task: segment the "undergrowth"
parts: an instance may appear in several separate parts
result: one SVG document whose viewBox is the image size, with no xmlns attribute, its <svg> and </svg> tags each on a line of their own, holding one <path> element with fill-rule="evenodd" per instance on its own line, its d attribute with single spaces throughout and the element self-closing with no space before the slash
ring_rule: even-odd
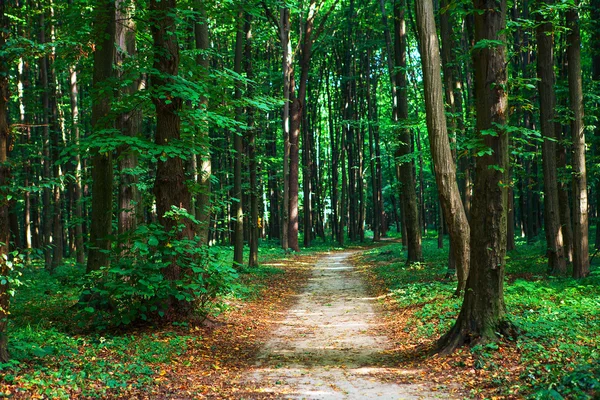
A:
<svg viewBox="0 0 600 400">
<path fill-rule="evenodd" d="M 520 243 L 517 249 L 509 254 L 506 268 L 505 299 L 509 317 L 521 331 L 515 342 L 506 340 L 472 347 L 469 351 L 459 350 L 455 356 L 455 367 L 467 367 L 482 371 L 483 379 L 479 381 L 483 388 L 473 388 L 472 395 L 478 397 L 498 396 L 515 398 L 558 399 L 566 398 L 591 399 L 600 397 L 600 272 L 598 267 L 592 267 L 592 274 L 588 278 L 577 280 L 567 277 L 553 277 L 546 273 L 547 264 L 541 243 L 528 244 Z M 447 260 L 447 241 L 443 249 L 437 249 L 437 240 L 424 240 L 425 263 L 406 265 L 400 245 L 395 243 L 368 251 L 363 258 L 361 264 L 371 265 L 373 272 L 392 296 L 400 312 L 410 311 L 405 330 L 414 338 L 425 339 L 432 343 L 451 327 L 459 313 L 462 300 L 451 297 L 457 282 L 445 280 Z M 471 366 L 460 360 L 461 355 L 474 360 Z"/>
<path fill-rule="evenodd" d="M 165 372 L 162 368 L 189 350 L 203 345 L 202 330 L 186 321 L 174 322 L 166 326 L 155 324 L 151 321 L 108 329 L 97 329 L 82 326 L 75 317 L 79 310 L 78 302 L 81 294 L 81 287 L 86 280 L 84 268 L 68 260 L 51 274 L 46 271 L 40 261 L 34 260 L 22 269 L 21 284 L 11 305 L 11 316 L 8 329 L 11 359 L 8 363 L 0 364 L 0 397 L 37 398 L 51 398 L 64 399 L 76 397 L 99 398 L 119 398 L 131 391 L 152 393 L 159 385 Z M 233 300 L 250 300 L 267 287 L 271 279 L 284 273 L 283 269 L 273 266 L 261 265 L 255 268 L 240 267 L 238 277 L 220 297 L 220 307 L 212 309 L 213 316 L 222 311 Z M 286 257 L 285 252 L 272 246 L 265 246 L 260 252 L 261 263 Z M 230 264 L 231 252 L 229 247 L 212 247 L 214 261 Z"/>
</svg>

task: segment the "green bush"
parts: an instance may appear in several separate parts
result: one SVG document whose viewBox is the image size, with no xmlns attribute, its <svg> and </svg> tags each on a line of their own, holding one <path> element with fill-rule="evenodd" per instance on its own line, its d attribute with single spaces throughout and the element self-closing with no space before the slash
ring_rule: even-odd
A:
<svg viewBox="0 0 600 400">
<path fill-rule="evenodd" d="M 178 234 L 183 228 L 182 223 L 168 233 L 160 224 L 150 224 L 141 226 L 127 237 L 120 238 L 111 254 L 111 265 L 90 274 L 81 298 L 79 315 L 86 324 L 90 323 L 99 328 L 124 325 L 164 317 L 167 305 L 175 301 L 181 306 L 197 312 L 199 316 L 206 316 L 215 305 L 218 296 L 231 290 L 237 279 L 238 275 L 234 268 L 220 261 L 205 245 L 201 245 L 197 237 L 193 239 L 179 239 Z M 165 278 L 164 271 L 172 262 L 179 270 L 179 278 L 175 280 Z M 181 215 L 175 214 L 174 219 Z"/>
</svg>

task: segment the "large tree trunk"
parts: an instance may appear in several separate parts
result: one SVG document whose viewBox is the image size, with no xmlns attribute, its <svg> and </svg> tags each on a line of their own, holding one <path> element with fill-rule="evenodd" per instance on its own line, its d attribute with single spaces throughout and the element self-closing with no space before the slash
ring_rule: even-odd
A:
<svg viewBox="0 0 600 400">
<path fill-rule="evenodd" d="M 506 249 L 507 195 L 506 181 L 509 164 L 508 133 L 501 128 L 506 125 L 508 114 L 506 86 L 507 82 L 505 38 L 502 33 L 506 25 L 506 0 L 475 0 L 475 41 L 480 44 L 484 41 L 493 41 L 498 44 L 483 46 L 473 52 L 475 71 L 475 87 L 477 110 L 477 133 L 484 145 L 492 150 L 491 154 L 482 155 L 476 159 L 476 174 L 471 224 L 471 265 L 464 299 L 460 313 L 454 327 L 438 341 L 438 348 L 441 353 L 449 353 L 459 346 L 466 343 L 472 344 L 496 339 L 498 333 L 509 333 L 503 294 L 504 273 Z"/>
<path fill-rule="evenodd" d="M 399 179 L 402 185 L 401 192 L 402 211 L 404 218 L 407 236 L 407 246 L 408 252 L 407 263 L 423 261 L 422 248 L 422 240 L 419 219 L 419 211 L 415 186 L 414 161 L 401 161 L 399 168 Z M 406 6 L 406 0 L 396 0 L 394 6 L 394 28 L 395 82 L 397 86 L 396 99 L 398 105 L 396 122 L 406 123 L 409 117 L 408 110 L 406 63 L 407 41 L 404 13 Z M 407 157 L 411 152 L 411 138 L 410 129 L 402 126 L 399 130 L 399 141 L 396 153 L 397 158 Z"/>
<path fill-rule="evenodd" d="M 563 238 L 560 218 L 558 188 L 558 179 L 556 157 L 556 144 L 557 138 L 554 121 L 554 111 L 556 104 L 554 89 L 554 58 L 553 49 L 554 43 L 552 21 L 542 13 L 538 13 L 536 18 L 538 23 L 536 32 L 538 46 L 537 65 L 538 86 L 540 101 L 540 129 L 544 139 L 542 149 L 544 180 L 544 213 L 548 263 L 549 271 L 556 274 L 564 273 L 566 269 L 563 247 Z M 555 2 L 552 0 L 541 0 L 540 7 L 550 6 Z"/>
<path fill-rule="evenodd" d="M 449 231 L 452 252 L 456 265 L 458 279 L 457 296 L 464 289 L 469 269 L 469 259 L 470 255 L 469 240 L 470 230 L 460 195 L 456 178 L 456 169 L 450 145 L 446 123 L 442 89 L 439 47 L 436 32 L 432 0 L 416 0 L 416 13 L 423 70 L 424 88 L 428 133 L 435 174 L 443 216 Z"/>
<path fill-rule="evenodd" d="M 112 218 L 113 206 L 112 202 L 113 180 L 112 152 L 100 153 L 98 148 L 92 148 L 92 189 L 90 237 L 90 245 L 87 266 L 87 273 L 109 265 L 109 253 L 111 245 L 110 236 L 112 228 Z M 93 81 L 94 93 L 92 105 L 92 128 L 95 135 L 107 135 L 102 130 L 112 128 L 114 124 L 110 114 L 111 106 L 110 91 L 105 88 L 106 83 L 113 75 L 113 64 L 115 48 L 115 1 L 98 1 L 95 22 L 96 37 L 99 41 L 94 52 L 94 66 Z"/>
<path fill-rule="evenodd" d="M 179 49 L 176 36 L 172 34 L 176 28 L 175 14 L 176 0 L 150 0 L 151 33 L 153 38 L 154 58 L 153 69 L 157 72 L 151 76 L 150 83 L 153 103 L 156 109 L 156 131 L 155 142 L 156 146 L 176 145 L 180 139 L 180 112 L 182 105 L 182 99 L 175 94 L 166 92 L 178 74 L 179 60 Z M 158 221 L 168 233 L 178 229 L 176 239 L 191 239 L 195 236 L 192 224 L 188 218 L 179 221 L 166 215 L 174 207 L 192 213 L 191 204 L 191 196 L 185 183 L 185 174 L 183 160 L 177 156 L 158 161 L 154 186 L 154 192 L 156 199 L 156 208 Z M 185 316 L 191 311 L 188 304 L 172 299 L 165 305 L 166 317 Z M 167 280 L 176 281 L 183 275 L 180 267 L 174 260 L 169 266 L 163 269 L 162 273 Z M 177 225 L 183 225 L 182 229 Z"/>
<path fill-rule="evenodd" d="M 10 295 L 7 277 L 10 271 L 6 258 L 9 250 L 10 236 L 9 213 L 9 194 L 7 190 L 10 180 L 10 170 L 8 164 L 9 140 L 8 111 L 8 101 L 9 97 L 8 86 L 8 80 L 9 70 L 8 61 L 4 55 L 8 53 L 5 48 L 10 30 L 10 25 L 5 10 L 7 2 L 0 0 L 0 277 L 4 278 L 0 284 L 0 363 L 8 362 L 9 356 L 7 348 L 7 341 L 6 328 L 8 323 Z"/>
<path fill-rule="evenodd" d="M 571 121 L 571 130 L 573 146 L 572 170 L 573 188 L 573 237 L 574 241 L 573 258 L 573 277 L 580 278 L 589 275 L 590 269 L 589 261 L 587 184 L 585 154 L 584 112 L 580 50 L 581 42 L 578 13 L 577 8 L 570 8 L 566 13 L 566 21 L 568 30 L 567 39 L 568 78 L 570 105 L 573 117 Z M 579 4 L 579 0 L 575 0 L 575 7 Z"/>
<path fill-rule="evenodd" d="M 233 131 L 234 155 L 234 172 L 233 199 L 232 206 L 235 219 L 234 228 L 234 238 L 233 242 L 234 248 L 234 258 L 233 263 L 234 267 L 241 267 L 243 263 L 244 233 L 244 215 L 243 208 L 242 175 L 243 141 L 242 132 Z M 240 10 L 237 15 L 237 21 L 234 63 L 234 72 L 240 76 L 242 71 L 242 66 L 244 35 L 244 13 Z M 240 102 L 242 98 L 242 83 L 238 80 L 235 84 L 235 100 Z M 243 108 L 238 104 L 235 112 L 237 121 L 240 122 L 243 114 Z"/>
</svg>

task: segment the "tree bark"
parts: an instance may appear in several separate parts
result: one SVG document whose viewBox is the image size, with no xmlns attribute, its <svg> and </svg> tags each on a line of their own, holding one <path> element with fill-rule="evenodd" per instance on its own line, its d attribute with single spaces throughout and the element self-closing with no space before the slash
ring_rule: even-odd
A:
<svg viewBox="0 0 600 400">
<path fill-rule="evenodd" d="M 248 152 L 250 179 L 250 212 L 249 259 L 248 263 L 249 267 L 258 267 L 258 262 L 259 222 L 259 197 L 258 164 L 256 154 L 256 147 L 257 129 L 254 124 L 254 110 L 252 106 L 249 106 L 246 111 L 247 117 Z M 252 81 L 254 77 L 252 65 L 252 42 L 253 40 L 251 27 L 252 17 L 249 13 L 246 13 L 244 30 L 245 36 L 245 48 L 246 76 L 248 80 Z M 251 81 L 248 85 L 247 94 L 248 98 L 252 99 L 254 91 L 252 85 Z"/>
<path fill-rule="evenodd" d="M 234 155 L 234 174 L 233 197 L 232 204 L 235 218 L 234 229 L 234 259 L 233 264 L 237 269 L 243 265 L 244 229 L 243 195 L 242 190 L 242 173 L 243 139 L 242 132 L 237 131 L 233 131 Z M 235 44 L 234 71 L 236 74 L 241 75 L 242 69 L 243 47 L 244 41 L 244 14 L 241 8 L 237 15 L 237 27 Z M 242 82 L 236 81 L 234 99 L 239 102 L 242 98 Z M 237 121 L 240 122 L 242 117 L 243 111 L 242 107 L 238 105 L 235 112 Z"/>
<path fill-rule="evenodd" d="M 8 104 L 9 94 L 9 67 L 6 55 L 6 44 L 10 30 L 10 23 L 6 15 L 6 1 L 0 1 L 0 277 L 4 283 L 0 283 L 0 363 L 8 362 L 9 358 L 7 347 L 8 341 L 6 331 L 8 322 L 10 299 L 8 277 L 10 270 L 7 261 L 10 239 L 9 208 L 8 186 L 11 178 L 8 162 L 9 148 Z"/>
<path fill-rule="evenodd" d="M 556 100 L 554 92 L 554 55 L 553 50 L 554 44 L 552 23 L 547 15 L 547 12 L 537 14 L 536 19 L 538 23 L 536 33 L 538 50 L 537 59 L 537 66 L 538 86 L 540 102 L 540 128 L 544 140 L 542 147 L 544 186 L 544 213 L 548 263 L 549 272 L 560 274 L 566 272 L 566 266 L 563 248 L 563 238 L 559 211 L 558 180 L 556 157 L 556 146 L 557 136 L 555 131 L 554 112 L 556 105 Z M 542 0 L 538 3 L 542 9 L 553 5 L 554 0 Z"/>
<path fill-rule="evenodd" d="M 399 179 L 401 183 L 401 193 L 402 211 L 405 223 L 407 236 L 407 263 L 423 261 L 421 231 L 419 221 L 419 211 L 415 186 L 414 161 L 401 160 L 411 155 L 411 138 L 410 129 L 402 126 L 399 130 L 399 141 L 396 156 L 399 160 Z M 408 111 L 406 64 L 406 53 L 407 43 L 404 13 L 406 6 L 406 0 L 396 0 L 394 4 L 394 27 L 395 83 L 397 87 L 397 122 L 406 124 L 409 118 Z"/>
<path fill-rule="evenodd" d="M 280 29 L 281 43 L 283 51 L 283 84 L 284 100 L 282 121 L 283 123 L 284 147 L 283 166 L 283 200 L 281 222 L 281 243 L 284 250 L 289 249 L 289 201 L 290 197 L 289 192 L 290 142 L 290 109 L 292 101 L 291 96 L 291 79 L 293 75 L 292 60 L 292 54 L 290 34 L 290 11 L 288 7 L 280 9 Z"/>
<path fill-rule="evenodd" d="M 571 130 L 573 146 L 572 168 L 573 200 L 573 237 L 574 241 L 573 258 L 573 278 L 580 278 L 590 274 L 589 255 L 587 182 L 585 158 L 585 152 L 586 148 L 584 126 L 584 111 L 581 64 L 581 42 L 578 13 L 577 8 L 569 8 L 566 14 L 566 22 L 568 30 L 567 37 L 568 78 L 570 106 L 573 116 L 571 123 Z M 575 0 L 575 6 L 578 7 L 579 1 Z"/>
<path fill-rule="evenodd" d="M 150 0 L 150 15 L 151 31 L 153 40 L 154 58 L 153 68 L 156 73 L 151 75 L 150 82 L 152 101 L 156 109 L 156 127 L 155 146 L 177 145 L 180 139 L 180 112 L 182 105 L 182 99 L 173 93 L 169 92 L 169 87 L 173 82 L 178 73 L 179 61 L 179 47 L 175 33 L 176 27 L 175 14 L 176 0 Z M 185 174 L 183 160 L 177 156 L 158 161 L 154 186 L 154 191 L 156 202 L 157 219 L 167 232 L 176 231 L 175 239 L 191 239 L 195 236 L 192 224 L 188 218 L 177 220 L 167 215 L 174 207 L 191 213 L 191 195 L 185 183 Z M 191 311 L 189 305 L 171 298 L 168 303 L 164 305 L 167 318 L 172 318 L 176 316 L 185 316 Z M 162 273 L 167 280 L 176 281 L 180 279 L 182 275 L 181 267 L 173 260 L 170 265 L 163 269 Z"/>
<path fill-rule="evenodd" d="M 73 216 L 75 220 L 75 239 L 76 259 L 77 263 L 83 265 L 85 262 L 85 253 L 83 227 L 82 187 L 82 166 L 80 153 L 76 152 L 74 161 L 75 163 L 75 178 L 73 184 L 73 201 L 74 205 Z M 72 139 L 77 146 L 80 142 L 78 94 L 78 86 L 77 73 L 75 67 L 71 67 L 70 74 L 70 95 L 72 126 Z"/>
<path fill-rule="evenodd" d="M 458 277 L 457 295 L 461 293 L 465 286 L 469 268 L 470 249 L 469 244 L 470 227 L 463 206 L 456 178 L 456 169 L 450 145 L 445 115 L 442 88 L 439 47 L 437 39 L 432 0 L 416 0 L 416 13 L 423 70 L 424 90 L 429 138 L 440 201 L 444 219 L 448 228 Z"/>
<path fill-rule="evenodd" d="M 497 333 L 510 334 L 510 325 L 507 320 L 503 295 L 504 273 L 506 249 L 507 197 L 507 179 L 509 150 L 508 145 L 508 134 L 503 128 L 507 122 L 508 113 L 506 85 L 507 81 L 505 39 L 502 33 L 506 25 L 506 0 L 474 0 L 475 42 L 482 44 L 482 40 L 494 41 L 494 45 L 488 44 L 474 50 L 473 54 L 475 70 L 475 87 L 477 110 L 477 121 L 476 130 L 485 147 L 491 149 L 491 153 L 476 158 L 476 173 L 471 225 L 471 266 L 461 310 L 454 327 L 438 341 L 438 351 L 445 355 L 464 343 L 474 344 L 497 339 Z"/>
<path fill-rule="evenodd" d="M 118 192 L 118 209 L 117 218 L 118 234 L 134 231 L 141 219 L 141 196 L 137 188 L 138 178 L 135 170 L 139 164 L 136 152 L 128 145 L 121 145 L 117 150 L 117 164 L 120 176 Z M 130 84 L 121 89 L 120 95 L 126 99 L 136 94 L 140 84 L 140 78 L 124 77 L 125 72 L 121 66 L 130 58 L 136 55 L 136 49 L 135 26 L 132 19 L 132 11 L 126 0 L 117 0 L 117 16 L 116 37 L 117 49 L 115 62 L 118 67 L 118 75 L 120 79 L 133 79 Z M 124 112 L 117 116 L 116 127 L 123 135 L 134 137 L 139 134 L 142 116 L 140 110 L 132 109 Z"/>
<path fill-rule="evenodd" d="M 112 152 L 101 153 L 97 147 L 92 149 L 92 189 L 90 237 L 90 245 L 86 271 L 90 272 L 109 265 L 109 253 L 111 245 L 110 236 L 112 228 L 112 218 L 113 206 L 112 202 L 113 180 Z M 94 55 L 94 64 L 93 83 L 94 93 L 92 103 L 92 129 L 95 135 L 104 136 L 110 134 L 102 131 L 114 127 L 114 119 L 110 118 L 111 104 L 110 90 L 105 87 L 107 82 L 113 75 L 113 64 L 115 48 L 115 2 L 102 0 L 97 3 L 95 25 L 96 37 L 98 41 Z"/>
</svg>

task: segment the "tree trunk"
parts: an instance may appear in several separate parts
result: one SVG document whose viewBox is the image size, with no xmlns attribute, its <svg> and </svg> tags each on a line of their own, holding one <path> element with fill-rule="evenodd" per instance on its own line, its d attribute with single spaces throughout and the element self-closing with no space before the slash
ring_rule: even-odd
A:
<svg viewBox="0 0 600 400">
<path fill-rule="evenodd" d="M 174 84 L 174 78 L 178 75 L 179 59 L 179 49 L 177 38 L 174 34 L 176 26 L 175 14 L 176 0 L 150 0 L 150 24 L 153 41 L 154 57 L 153 69 L 157 72 L 150 78 L 152 99 L 156 109 L 156 133 L 155 142 L 156 146 L 177 145 L 180 139 L 180 112 L 183 100 L 174 93 L 166 92 L 170 86 Z M 176 231 L 175 239 L 191 239 L 195 236 L 191 221 L 187 218 L 177 220 L 167 215 L 174 207 L 192 214 L 191 203 L 191 196 L 186 185 L 183 160 L 178 157 L 170 157 L 163 160 L 159 159 L 157 165 L 154 191 L 156 202 L 157 219 L 167 232 Z M 173 318 L 177 316 L 186 316 L 192 311 L 188 304 L 171 298 L 168 303 L 164 305 L 167 318 Z M 181 267 L 173 260 L 162 272 L 165 278 L 170 281 L 178 281 L 182 275 Z"/>
<path fill-rule="evenodd" d="M 233 197 L 232 204 L 235 221 L 234 226 L 234 238 L 233 242 L 234 248 L 234 258 L 233 265 L 237 268 L 243 266 L 244 230 L 244 219 L 243 204 L 242 181 L 243 138 L 242 132 L 233 131 L 234 155 L 234 174 Z M 241 75 L 244 43 L 244 13 L 240 10 L 237 15 L 237 25 L 235 45 L 234 70 L 236 74 Z M 240 102 L 242 98 L 242 83 L 238 80 L 235 84 L 235 93 L 234 97 L 236 101 Z M 242 107 L 238 105 L 235 112 L 237 121 L 241 122 L 243 111 Z"/>
<path fill-rule="evenodd" d="M 580 278 L 589 275 L 590 270 L 589 259 L 588 226 L 588 212 L 587 183 L 585 157 L 586 144 L 585 143 L 584 110 L 582 84 L 581 59 L 581 42 L 578 12 L 576 8 L 569 8 L 566 14 L 566 22 L 568 30 L 567 39 L 568 76 L 570 107 L 574 117 L 571 121 L 571 130 L 573 146 L 572 170 L 573 194 L 573 237 L 574 241 L 573 258 L 573 278 Z M 574 5 L 577 7 L 580 1 L 576 0 Z"/>
<path fill-rule="evenodd" d="M 117 218 L 118 233 L 122 234 L 135 230 L 141 218 L 141 197 L 137 189 L 138 178 L 135 170 L 138 165 L 137 153 L 127 145 L 121 145 L 117 150 L 117 163 L 120 176 L 118 192 L 118 209 Z M 116 37 L 117 47 L 115 63 L 119 66 L 126 62 L 128 58 L 135 57 L 136 49 L 135 26 L 133 22 L 132 10 L 125 0 L 117 0 L 117 18 Z M 132 109 L 124 112 L 117 116 L 116 128 L 125 136 L 136 137 L 139 133 L 142 116 L 138 109 Z M 127 99 L 135 95 L 140 84 L 140 78 L 125 77 L 123 70 L 119 70 L 118 75 L 121 80 L 128 79 L 132 80 L 130 84 L 121 89 L 120 95 Z"/>
<path fill-rule="evenodd" d="M 104 266 L 108 267 L 111 242 L 109 237 L 112 229 L 112 218 L 113 206 L 112 202 L 113 180 L 113 165 L 111 152 L 100 153 L 99 148 L 95 147 L 91 151 L 93 155 L 91 172 L 92 182 L 92 189 L 90 237 L 90 245 L 86 270 L 89 272 L 97 270 Z M 113 128 L 113 120 L 110 116 L 111 105 L 110 90 L 106 90 L 106 83 L 113 75 L 113 64 L 115 48 L 115 1 L 99 1 L 97 5 L 95 23 L 96 37 L 99 41 L 94 52 L 94 64 L 93 83 L 94 93 L 92 103 L 92 129 L 95 134 L 101 136 L 108 135 L 101 130 Z"/>
<path fill-rule="evenodd" d="M 419 221 L 419 211 L 415 187 L 414 166 L 414 161 L 402 160 L 399 166 L 399 179 L 402 185 L 401 192 L 402 211 L 406 227 L 408 252 L 407 263 L 423 261 L 421 231 Z M 398 105 L 396 122 L 408 123 L 408 109 L 406 65 L 406 52 L 407 44 L 404 14 L 406 6 L 406 0 L 396 0 L 394 6 L 394 12 L 395 78 L 395 82 L 397 86 L 396 99 Z M 411 137 L 409 128 L 403 126 L 399 131 L 399 142 L 396 157 L 401 159 L 408 157 L 411 153 Z"/>
<path fill-rule="evenodd" d="M 427 124 L 437 186 L 444 218 L 449 231 L 458 279 L 457 296 L 464 289 L 468 275 L 470 250 L 469 243 L 470 228 L 466 216 L 460 195 L 456 178 L 456 169 L 450 146 L 444 109 L 440 64 L 439 45 L 437 39 L 432 0 L 416 0 L 416 14 L 420 40 L 421 58 L 423 67 L 424 91 L 427 117 Z"/>
<path fill-rule="evenodd" d="M 281 8 L 280 15 L 280 29 L 281 43 L 283 51 L 283 84 L 284 100 L 282 121 L 283 123 L 284 145 L 283 170 L 283 197 L 281 227 L 282 231 L 281 236 L 281 243 L 284 250 L 289 249 L 289 201 L 290 197 L 289 192 L 290 144 L 290 109 L 292 101 L 291 96 L 291 79 L 293 75 L 292 60 L 292 52 L 290 34 L 290 12 L 289 8 Z"/>
<path fill-rule="evenodd" d="M 75 220 L 75 239 L 76 259 L 77 263 L 83 265 L 85 262 L 85 253 L 83 227 L 82 185 L 82 166 L 80 153 L 76 151 L 75 158 L 75 178 L 73 184 L 73 195 L 74 210 L 73 217 Z M 80 142 L 79 115 L 78 96 L 78 86 L 77 73 L 75 67 L 71 67 L 70 74 L 70 95 L 72 126 L 72 141 L 78 146 Z"/>
<path fill-rule="evenodd" d="M 51 169 L 51 149 L 50 114 L 49 57 L 45 55 L 39 59 L 39 64 L 40 82 L 43 89 L 42 94 L 42 99 L 41 121 L 43 126 L 42 147 L 42 164 L 43 162 L 42 176 L 45 183 L 42 194 L 42 241 L 44 248 L 45 267 L 52 272 L 52 217 L 54 209 L 52 204 Z M 45 11 L 40 14 L 39 40 L 41 44 L 46 44 L 46 34 Z"/>
<path fill-rule="evenodd" d="M 600 82 L 600 0 L 591 0 L 590 5 L 591 21 L 593 25 L 591 39 L 592 61 L 592 79 L 597 86 Z M 600 206 L 600 180 L 596 180 L 595 188 L 596 202 L 596 229 L 595 248 L 600 249 L 600 214 L 599 210 Z M 593 148 L 596 156 L 600 156 L 600 126 L 597 124 L 594 134 L 596 140 L 594 142 Z M 600 105 L 596 102 L 596 109 Z M 596 112 L 597 116 L 598 118 L 598 112 Z"/>
<path fill-rule="evenodd" d="M 250 180 L 250 206 L 249 241 L 249 259 L 248 263 L 249 267 L 258 267 L 259 220 L 259 199 L 258 165 L 256 154 L 256 145 L 257 129 L 254 125 L 254 110 L 252 106 L 248 106 L 246 111 L 247 117 L 248 153 Z M 245 37 L 245 48 L 246 76 L 248 80 L 252 81 L 254 77 L 252 65 L 252 32 L 251 28 L 252 16 L 246 12 L 244 29 Z M 253 92 L 252 83 L 249 83 L 247 91 L 247 97 L 253 99 Z"/>
<path fill-rule="evenodd" d="M 492 41 L 499 44 L 483 46 L 473 51 L 475 70 L 475 87 L 477 110 L 477 122 L 476 129 L 485 146 L 491 148 L 492 153 L 478 157 L 476 161 L 476 173 L 471 225 L 471 265 L 464 299 L 460 313 L 454 327 L 438 341 L 438 350 L 445 355 L 464 343 L 474 344 L 497 339 L 497 334 L 508 334 L 510 326 L 507 320 L 503 295 L 504 273 L 506 249 L 507 190 L 506 188 L 509 152 L 508 145 L 508 133 L 501 128 L 507 123 L 508 114 L 506 86 L 507 82 L 505 39 L 502 33 L 506 25 L 506 0 L 474 0 L 475 41 L 482 44 L 481 40 Z"/>
<path fill-rule="evenodd" d="M 8 276 L 11 269 L 7 263 L 10 239 L 9 208 L 9 195 L 8 188 L 10 180 L 10 170 L 8 165 L 9 141 L 8 111 L 9 87 L 8 77 L 9 73 L 9 67 L 7 58 L 6 44 L 10 30 L 10 24 L 5 12 L 7 2 L 0 0 L 0 277 L 3 278 L 0 284 L 0 363 L 6 363 L 9 359 L 6 330 L 8 322 L 10 296 L 9 291 Z"/>
<path fill-rule="evenodd" d="M 553 49 L 554 45 L 552 21 L 542 13 L 538 13 L 536 17 L 538 24 L 536 31 L 538 51 L 537 58 L 537 66 L 538 86 L 540 102 L 540 129 L 544 139 L 542 147 L 544 187 L 544 213 L 548 263 L 549 271 L 555 274 L 561 274 L 566 272 L 566 266 L 563 248 L 563 238 L 560 218 L 558 188 L 558 179 L 556 157 L 556 146 L 557 136 L 555 132 L 554 113 L 556 102 L 554 91 L 554 58 Z M 552 6 L 554 0 L 540 0 L 540 7 Z"/>
</svg>

